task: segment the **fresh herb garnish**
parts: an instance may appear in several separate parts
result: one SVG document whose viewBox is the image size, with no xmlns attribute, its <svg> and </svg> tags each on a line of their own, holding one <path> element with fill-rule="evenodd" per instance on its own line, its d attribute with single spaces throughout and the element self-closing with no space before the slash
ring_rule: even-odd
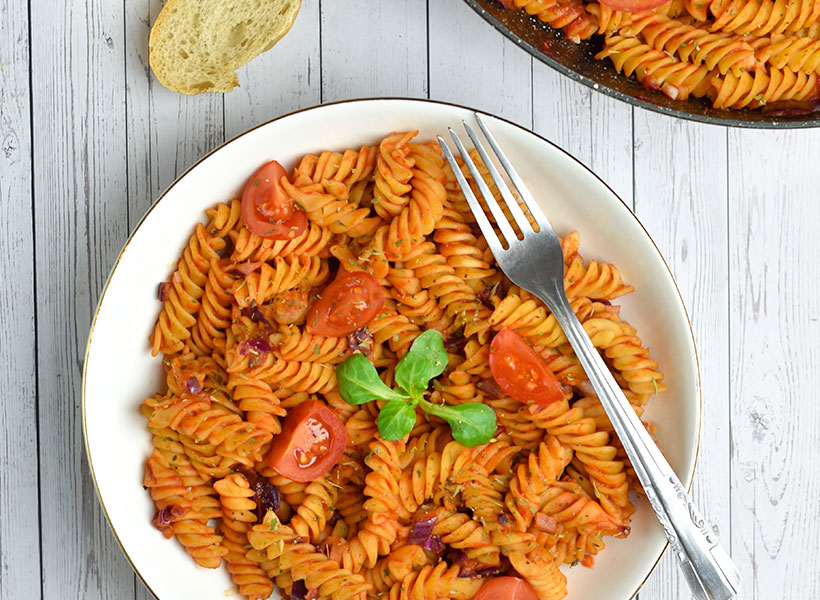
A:
<svg viewBox="0 0 820 600">
<path fill-rule="evenodd" d="M 372 363 L 360 354 L 354 354 L 339 365 L 336 370 L 339 393 L 347 403 L 357 405 L 376 400 L 387 401 L 378 415 L 377 424 L 380 433 L 385 440 L 397 440 L 408 434 L 416 423 L 416 405 L 425 412 L 443 419 L 450 425 L 454 439 L 465 446 L 472 447 L 488 442 L 496 432 L 496 415 L 492 408 L 480 403 L 467 403 L 455 406 L 434 404 L 423 397 L 431 379 L 441 374 L 447 366 L 448 358 L 441 333 L 432 329 L 423 333 L 414 341 L 409 350 L 396 367 L 394 379 L 399 389 L 391 389 L 383 383 Z"/>
</svg>

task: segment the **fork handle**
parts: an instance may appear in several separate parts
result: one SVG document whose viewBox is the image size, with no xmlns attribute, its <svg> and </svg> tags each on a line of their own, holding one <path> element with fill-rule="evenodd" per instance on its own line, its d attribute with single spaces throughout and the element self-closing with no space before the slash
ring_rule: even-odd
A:
<svg viewBox="0 0 820 600">
<path fill-rule="evenodd" d="M 537 294 L 552 311 L 574 350 L 618 436 L 646 493 L 647 497 L 661 524 L 695 597 L 699 600 L 730 600 L 736 597 L 740 582 L 740 572 L 720 545 L 712 529 L 703 518 L 693 501 L 637 416 L 572 309 L 563 290 L 563 282 L 559 280 L 551 290 L 539 290 Z"/>
</svg>

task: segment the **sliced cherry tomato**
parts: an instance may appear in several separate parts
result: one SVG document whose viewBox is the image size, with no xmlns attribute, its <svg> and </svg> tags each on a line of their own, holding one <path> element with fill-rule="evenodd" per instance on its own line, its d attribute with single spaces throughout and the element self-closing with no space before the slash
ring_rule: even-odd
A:
<svg viewBox="0 0 820 600">
<path fill-rule="evenodd" d="M 490 347 L 489 364 L 493 377 L 505 393 L 524 403 L 533 403 L 544 405 L 563 399 L 564 394 L 557 379 L 541 358 L 527 343 L 523 338 L 509 328 L 504 328 L 495 335 Z"/>
<path fill-rule="evenodd" d="M 508 576 L 492 578 L 484 584 L 474 598 L 474 600 L 539 600 L 531 585 L 521 578 Z"/>
<path fill-rule="evenodd" d="M 311 306 L 308 312 L 306 326 L 308 332 L 314 334 L 340 337 L 352 333 L 372 320 L 384 307 L 384 293 L 376 278 L 366 272 L 360 271 L 355 272 L 341 271 L 336 278 L 321 294 L 319 298 Z"/>
<path fill-rule="evenodd" d="M 298 209 L 281 187 L 280 182 L 286 175 L 285 169 L 276 161 L 270 161 L 262 166 L 253 174 L 244 187 L 242 198 L 242 220 L 251 232 L 267 239 L 282 240 L 295 238 L 303 233 L 307 225 L 307 218 L 304 212 Z"/>
<path fill-rule="evenodd" d="M 601 0 L 600 4 L 614 10 L 621 11 L 629 11 L 634 13 L 648 11 L 668 3 L 670 0 Z"/>
<path fill-rule="evenodd" d="M 344 450 L 347 439 L 345 427 L 337 415 L 329 408 L 318 400 L 308 400 L 292 409 L 287 416 L 282 426 L 282 432 L 274 439 L 267 457 L 267 464 L 282 475 L 294 481 L 303 482 L 311 481 L 324 474 L 336 465 Z"/>
</svg>

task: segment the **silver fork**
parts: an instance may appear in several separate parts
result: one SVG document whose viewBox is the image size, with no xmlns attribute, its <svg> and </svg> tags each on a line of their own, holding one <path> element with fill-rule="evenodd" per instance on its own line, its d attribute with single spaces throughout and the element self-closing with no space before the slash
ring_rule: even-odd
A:
<svg viewBox="0 0 820 600">
<path fill-rule="evenodd" d="M 438 141 L 467 199 L 478 224 L 498 264 L 511 281 L 540 298 L 554 314 L 589 378 L 629 458 L 675 554 L 696 600 L 728 600 L 736 598 L 741 580 L 739 571 L 717 539 L 714 529 L 707 524 L 677 476 L 643 426 L 571 308 L 564 290 L 564 266 L 562 249 L 559 239 L 548 220 L 480 117 L 476 114 L 476 121 L 539 229 L 535 231 L 474 131 L 467 123 L 463 122 L 466 131 L 499 191 L 523 238 L 519 240 L 513 228 L 479 172 L 463 143 L 451 128 L 450 133 L 485 202 L 508 246 L 504 248 L 444 139 L 438 135 Z M 539 269 L 533 268 L 535 256 L 538 260 Z"/>
</svg>

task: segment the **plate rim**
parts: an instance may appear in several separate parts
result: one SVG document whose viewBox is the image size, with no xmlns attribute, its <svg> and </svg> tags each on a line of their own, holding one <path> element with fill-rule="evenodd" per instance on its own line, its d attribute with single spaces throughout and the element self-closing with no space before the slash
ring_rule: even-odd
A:
<svg viewBox="0 0 820 600">
<path fill-rule="evenodd" d="M 478 0 L 462 0 L 468 5 L 484 20 L 518 47 L 565 76 L 592 89 L 630 105 L 668 116 L 705 124 L 750 129 L 780 130 L 820 128 L 820 113 L 815 112 L 809 115 L 810 119 L 796 121 L 784 120 L 767 120 L 755 121 L 744 119 L 732 119 L 691 112 L 657 105 L 614 89 L 596 81 L 556 60 L 521 38 L 487 11 Z"/>
<path fill-rule="evenodd" d="M 693 350 L 696 379 L 695 385 L 697 394 L 697 428 L 695 449 L 691 473 L 685 489 L 691 490 L 699 457 L 702 423 L 702 390 L 699 357 L 693 329 L 684 300 L 670 267 L 654 240 L 639 219 L 618 194 L 592 170 L 560 146 L 531 130 L 508 119 L 461 104 L 424 98 L 394 97 L 369 97 L 342 100 L 314 105 L 292 111 L 265 121 L 242 132 L 217 146 L 199 158 L 182 173 L 156 198 L 128 236 L 109 272 L 99 297 L 90 326 L 83 362 L 81 393 L 81 412 L 83 439 L 86 459 L 96 496 L 108 526 L 128 564 L 147 590 L 157 599 L 161 600 L 149 585 L 130 557 L 111 520 L 98 485 L 88 440 L 86 412 L 86 386 L 89 354 L 99 312 L 113 276 L 132 240 L 151 213 L 174 187 L 194 169 L 213 154 L 240 138 L 260 128 L 295 115 L 341 104 L 384 102 L 414 102 L 444 106 L 465 110 L 496 119 L 532 135 L 556 149 L 585 170 L 608 190 L 623 205 L 650 241 L 668 274 L 682 308 Z M 647 575 L 632 593 L 630 599 L 636 596 L 657 566 L 668 546 L 665 542 Z"/>
</svg>

